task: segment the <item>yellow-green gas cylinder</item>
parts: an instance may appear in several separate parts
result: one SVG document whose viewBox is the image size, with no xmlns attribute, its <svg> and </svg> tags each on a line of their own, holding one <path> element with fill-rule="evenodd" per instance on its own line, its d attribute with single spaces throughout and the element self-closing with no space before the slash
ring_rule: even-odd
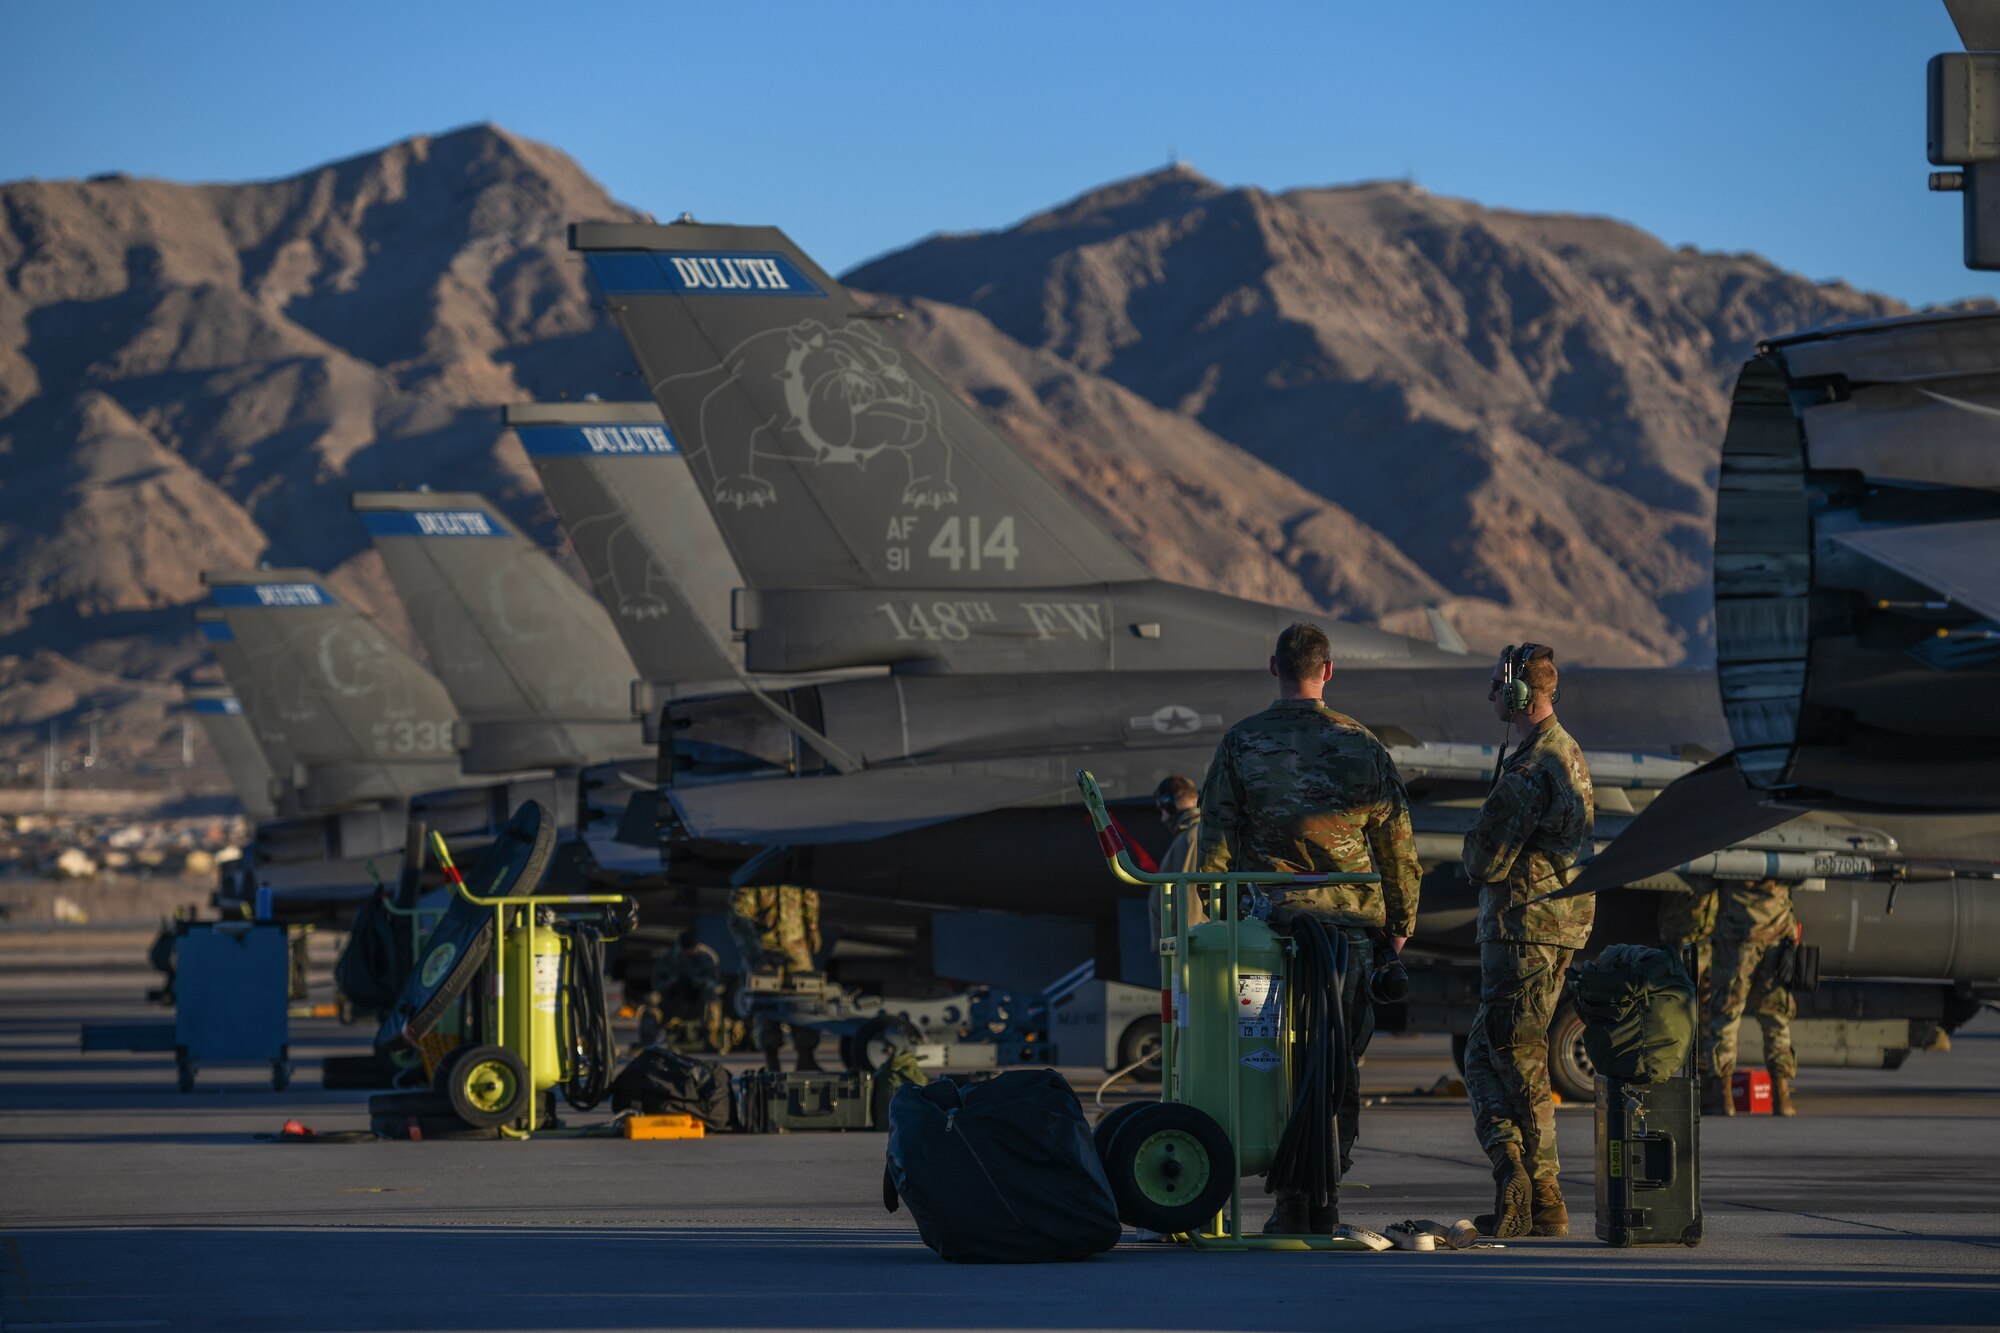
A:
<svg viewBox="0 0 2000 1333">
<path fill-rule="evenodd" d="M 552 928 L 529 919 L 537 915 L 530 909 L 508 909 L 515 913 L 506 936 L 506 956 L 503 960 L 503 1005 L 505 1013 L 505 1043 L 529 1065 L 532 1087 L 539 1092 L 560 1084 L 562 1061 L 558 1034 L 557 1011 L 566 938 Z"/>
<path fill-rule="evenodd" d="M 1286 959 L 1285 942 L 1259 919 L 1239 922 L 1235 974 L 1233 980 L 1228 924 L 1208 921 L 1189 930 L 1186 993 L 1174 996 L 1181 1100 L 1206 1112 L 1226 1128 L 1230 1125 L 1232 1083 L 1240 1088 L 1240 1111 L 1234 1135 L 1241 1175 L 1253 1175 L 1268 1169 L 1282 1134 L 1289 1105 L 1284 1031 Z"/>
</svg>

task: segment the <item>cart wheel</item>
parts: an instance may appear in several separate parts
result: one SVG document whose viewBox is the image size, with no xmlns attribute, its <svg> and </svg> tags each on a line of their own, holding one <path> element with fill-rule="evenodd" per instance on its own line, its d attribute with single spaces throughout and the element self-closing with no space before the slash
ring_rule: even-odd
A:
<svg viewBox="0 0 2000 1333">
<path fill-rule="evenodd" d="M 898 1015 L 879 1014 L 866 1021 L 851 1039 L 852 1067 L 862 1071 L 873 1072 L 888 1063 L 897 1053 L 913 1048 L 921 1038 L 918 1029 L 906 1019 Z"/>
<path fill-rule="evenodd" d="M 292 1066 L 286 1058 L 273 1061 L 271 1081 L 273 1092 L 282 1092 L 288 1087 L 292 1073 Z"/>
<path fill-rule="evenodd" d="M 496 1127 L 512 1121 L 526 1108 L 529 1091 L 529 1073 L 519 1056 L 505 1047 L 485 1045 L 469 1049 L 450 1065 L 445 1091 L 455 1112 L 468 1124 L 478 1128 Z"/>
<path fill-rule="evenodd" d="M 1107 1163 L 1112 1137 L 1135 1113 L 1157 1103 L 1144 1102 L 1132 1102 L 1115 1107 L 1100 1118 L 1092 1128 L 1093 1142 L 1101 1164 Z"/>
<path fill-rule="evenodd" d="M 181 1061 L 177 1063 L 177 1080 L 179 1090 L 183 1093 L 191 1092 L 195 1088 L 196 1076 L 195 1066 L 191 1062 Z"/>
<path fill-rule="evenodd" d="M 1122 1221 L 1166 1234 L 1194 1231 L 1224 1208 L 1232 1192 L 1233 1154 L 1227 1136 L 1213 1119 L 1195 1107 L 1174 1103 L 1156 1103 L 1140 1107 L 1113 1133 L 1104 1163 Z"/>
<path fill-rule="evenodd" d="M 431 1079 L 432 1089 L 440 1094 L 449 1095 L 449 1083 L 451 1071 L 458 1061 L 473 1048 L 469 1043 L 462 1043 L 447 1050 L 436 1062 Z"/>
</svg>

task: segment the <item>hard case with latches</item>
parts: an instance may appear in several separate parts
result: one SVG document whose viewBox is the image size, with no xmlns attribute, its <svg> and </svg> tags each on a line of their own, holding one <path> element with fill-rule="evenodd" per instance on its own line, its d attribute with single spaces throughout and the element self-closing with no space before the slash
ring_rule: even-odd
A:
<svg viewBox="0 0 2000 1333">
<path fill-rule="evenodd" d="M 796 1072 L 757 1070 L 741 1075 L 737 1081 L 738 1118 L 746 1132 L 767 1133 L 794 1131 L 864 1130 L 871 1128 L 870 1107 L 871 1075 L 864 1071 L 832 1072 Z"/>
<path fill-rule="evenodd" d="M 1699 1081 L 1685 1067 L 1682 1073 L 1663 1082 L 1637 1085 L 1599 1075 L 1595 1078 L 1596 1234 L 1600 1240 L 1619 1247 L 1676 1244 L 1692 1247 L 1701 1243 L 1703 1224 L 1699 1184 Z"/>
</svg>

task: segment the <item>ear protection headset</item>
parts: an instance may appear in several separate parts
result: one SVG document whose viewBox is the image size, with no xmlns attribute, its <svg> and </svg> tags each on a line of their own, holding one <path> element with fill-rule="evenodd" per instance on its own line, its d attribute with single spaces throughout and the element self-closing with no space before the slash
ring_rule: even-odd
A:
<svg viewBox="0 0 2000 1333">
<path fill-rule="evenodd" d="M 1533 694 L 1532 687 L 1524 678 L 1525 666 L 1532 660 L 1539 658 L 1554 659 L 1553 648 L 1532 643 L 1523 643 L 1519 645 L 1508 645 L 1501 654 L 1497 666 L 1499 682 L 1499 698 L 1503 701 L 1509 717 L 1527 712 L 1531 706 Z M 1496 755 L 1493 777 L 1490 786 L 1497 785 L 1508 752 L 1504 738 Z M 1561 688 L 1559 683 L 1549 696 L 1552 704 L 1560 698 Z"/>
<path fill-rule="evenodd" d="M 1524 678 L 1525 668 L 1529 661 L 1539 658 L 1554 658 L 1553 648 L 1533 643 L 1523 643 L 1519 645 L 1508 645 L 1501 654 L 1498 666 L 1500 682 L 1500 697 L 1504 702 L 1510 716 L 1528 711 L 1532 701 L 1532 688 Z M 1550 697 L 1552 704 L 1560 698 L 1561 688 L 1559 682 Z"/>
</svg>

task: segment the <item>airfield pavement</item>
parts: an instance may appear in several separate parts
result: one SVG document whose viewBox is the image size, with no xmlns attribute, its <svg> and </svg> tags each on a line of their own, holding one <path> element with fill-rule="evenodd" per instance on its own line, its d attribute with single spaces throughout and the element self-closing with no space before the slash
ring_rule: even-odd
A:
<svg viewBox="0 0 2000 1333">
<path fill-rule="evenodd" d="M 1132 1242 L 1084 1263 L 1027 1267 L 946 1265 L 921 1245 L 907 1214 L 885 1215 L 879 1197 L 883 1140 L 871 1134 L 719 1136 L 696 1142 L 565 1141 L 287 1146 L 255 1141 L 294 1117 L 320 1130 L 366 1128 L 365 1093 L 321 1090 L 317 1058 L 362 1048 L 365 1031 L 318 1019 L 294 1022 L 295 1083 L 276 1095 L 259 1068 L 208 1070 L 193 1094 L 176 1092 L 170 1056 L 78 1053 L 79 1023 L 167 1017 L 143 1003 L 142 937 L 105 934 L 46 948 L 27 935 L 0 942 L 0 1330 L 859 1328 L 1320 1329 L 1991 1327 L 2000 1322 L 2000 1015 L 1987 1012 L 1958 1034 L 1951 1052 L 1914 1055 L 1900 1072 L 1807 1069 L 1799 1082 L 1801 1117 L 1712 1120 L 1704 1126 L 1706 1242 L 1698 1248 L 1615 1250 L 1592 1238 L 1590 1111 L 1558 1112 L 1574 1235 L 1464 1253 L 1206 1255 Z M 1377 1229 L 1407 1216 L 1452 1220 L 1487 1208 L 1491 1185 L 1462 1099 L 1394 1095 L 1369 1109 L 1343 1215 Z M 1450 1072 L 1442 1039 L 1380 1039 L 1363 1072 L 1370 1093 L 1405 1094 Z"/>
</svg>

